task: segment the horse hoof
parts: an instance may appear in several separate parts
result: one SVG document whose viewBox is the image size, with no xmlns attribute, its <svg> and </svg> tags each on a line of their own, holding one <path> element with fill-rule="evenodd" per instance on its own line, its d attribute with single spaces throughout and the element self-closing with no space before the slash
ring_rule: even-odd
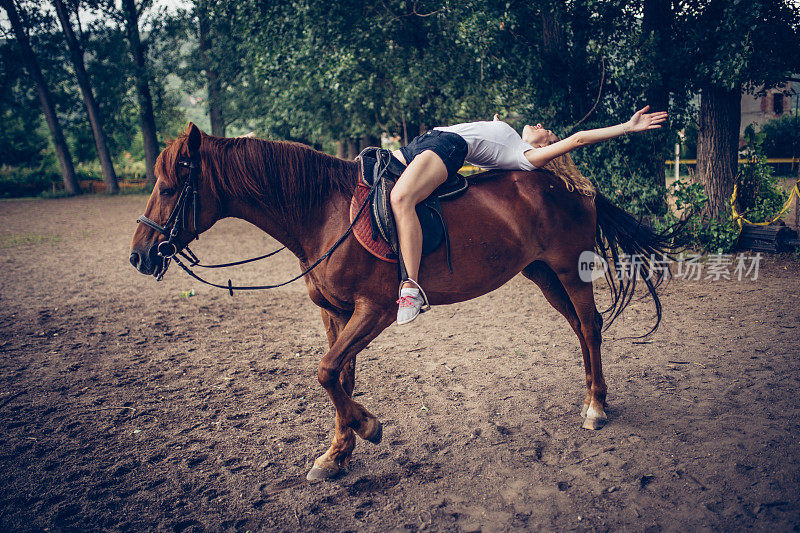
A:
<svg viewBox="0 0 800 533">
<path fill-rule="evenodd" d="M 606 418 L 594 417 L 586 417 L 582 426 L 584 429 L 593 430 L 598 430 L 602 428 L 606 424 L 607 420 Z"/>
<path fill-rule="evenodd" d="M 314 465 L 308 473 L 306 477 L 307 481 L 312 481 L 332 479 L 339 476 L 342 471 L 340 468 L 330 467 L 322 467 Z"/>
<path fill-rule="evenodd" d="M 586 418 L 588 409 L 589 409 L 589 404 L 583 404 L 583 406 L 581 412 L 581 416 L 582 418 Z"/>
<path fill-rule="evenodd" d="M 371 436 L 365 439 L 366 440 L 376 445 L 380 443 L 382 439 L 383 427 L 380 421 L 376 420 L 376 426 Z"/>
</svg>

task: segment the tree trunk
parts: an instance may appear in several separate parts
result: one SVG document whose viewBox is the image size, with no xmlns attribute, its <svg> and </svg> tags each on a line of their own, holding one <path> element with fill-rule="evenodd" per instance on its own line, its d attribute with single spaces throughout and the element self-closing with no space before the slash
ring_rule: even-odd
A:
<svg viewBox="0 0 800 533">
<path fill-rule="evenodd" d="M 2 6 L 6 11 L 27 68 L 36 86 L 40 101 L 50 132 L 60 166 L 64 185 L 66 193 L 71 195 L 80 194 L 80 189 L 76 177 L 70 153 L 63 134 L 56 112 L 52 97 L 31 46 L 13 0 L 1 0 Z"/>
<path fill-rule="evenodd" d="M 359 153 L 359 147 L 357 139 L 350 138 L 347 142 L 347 158 L 353 160 Z"/>
<path fill-rule="evenodd" d="M 199 49 L 202 56 L 207 80 L 208 106 L 212 132 L 214 136 L 224 137 L 226 127 L 222 110 L 222 91 L 221 84 L 218 73 L 212 66 L 210 33 L 209 22 L 205 2 L 199 1 L 197 5 L 199 36 Z"/>
<path fill-rule="evenodd" d="M 739 131 L 741 119 L 741 89 L 738 85 L 735 89 L 722 88 L 711 84 L 705 84 L 701 90 L 697 158 L 697 175 L 709 199 L 704 213 L 713 217 L 717 217 L 728 209 L 738 168 Z"/>
<path fill-rule="evenodd" d="M 368 147 L 380 147 L 380 140 L 373 135 L 365 135 L 360 138 L 360 151 Z"/>
<path fill-rule="evenodd" d="M 111 194 L 119 193 L 119 186 L 113 164 L 107 146 L 106 136 L 103 130 L 99 109 L 96 102 L 84 64 L 84 54 L 73 31 L 67 10 L 62 0 L 54 0 L 57 14 L 64 32 L 73 65 L 91 126 L 107 192 Z"/>
<path fill-rule="evenodd" d="M 347 158 L 347 140 L 336 140 L 336 157 L 343 159 Z"/>
<path fill-rule="evenodd" d="M 644 0 L 643 27 L 644 38 L 653 41 L 650 60 L 653 66 L 655 76 L 648 89 L 646 104 L 650 105 L 652 111 L 666 111 L 669 105 L 670 87 L 670 76 L 667 62 L 672 55 L 671 30 L 673 23 L 673 15 L 671 9 L 671 0 Z M 651 186 L 659 192 L 657 199 L 647 207 L 652 213 L 660 215 L 667 213 L 666 192 L 666 160 L 670 154 L 667 129 L 649 131 L 646 140 L 650 157 L 644 172 Z"/>
<path fill-rule="evenodd" d="M 536 75 L 544 94 L 548 94 L 548 99 L 555 112 L 554 118 L 556 122 L 574 123 L 580 120 L 585 114 L 580 111 L 585 106 L 587 111 L 596 97 L 596 85 L 591 96 L 584 90 L 587 86 L 585 56 L 585 52 L 578 51 L 579 45 L 571 42 L 567 35 L 570 21 L 576 21 L 567 14 L 563 1 L 549 0 L 538 4 L 541 18 L 541 69 Z M 571 36 L 576 39 L 584 40 L 584 32 L 576 24 Z"/>
<path fill-rule="evenodd" d="M 125 19 L 126 31 L 132 56 L 134 60 L 136 86 L 138 98 L 145 156 L 147 179 L 148 183 L 155 183 L 156 179 L 154 172 L 154 168 L 158 152 L 158 146 L 152 98 L 149 86 L 145 52 L 145 48 L 141 41 L 138 26 L 139 13 L 134 0 L 122 0 L 122 6 Z"/>
</svg>

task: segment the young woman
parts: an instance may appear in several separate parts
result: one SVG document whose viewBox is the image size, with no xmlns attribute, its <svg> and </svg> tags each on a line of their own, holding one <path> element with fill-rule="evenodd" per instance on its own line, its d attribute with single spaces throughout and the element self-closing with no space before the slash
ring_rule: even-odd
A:
<svg viewBox="0 0 800 533">
<path fill-rule="evenodd" d="M 438 127 L 413 139 L 407 146 L 393 152 L 394 156 L 408 166 L 392 189 L 390 199 L 397 227 L 401 251 L 408 278 L 401 283 L 397 323 L 401 325 L 409 323 L 417 317 L 426 299 L 416 280 L 421 260 L 422 233 L 415 206 L 429 195 L 450 176 L 458 172 L 464 162 L 485 169 L 532 170 L 543 167 L 553 160 L 579 147 L 618 137 L 625 134 L 660 128 L 667 117 L 667 112 L 648 113 L 649 105 L 635 113 L 628 122 L 608 127 L 577 132 L 562 141 L 540 124 L 533 126 L 525 125 L 521 137 L 511 126 L 494 116 L 494 120 L 459 124 L 448 127 Z"/>
</svg>

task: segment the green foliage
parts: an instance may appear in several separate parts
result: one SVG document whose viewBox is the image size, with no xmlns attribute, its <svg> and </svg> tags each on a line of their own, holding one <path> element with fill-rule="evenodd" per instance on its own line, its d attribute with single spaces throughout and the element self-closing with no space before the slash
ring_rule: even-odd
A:
<svg viewBox="0 0 800 533">
<path fill-rule="evenodd" d="M 698 213 L 705 205 L 708 199 L 702 184 L 680 180 L 676 180 L 669 188 L 675 203 L 675 207 L 678 211 L 682 211 L 686 210 L 690 213 Z"/>
<path fill-rule="evenodd" d="M 735 223 L 729 208 L 717 218 L 712 218 L 702 225 L 693 236 L 696 242 L 706 251 L 710 253 L 728 252 L 732 250 L 740 232 L 738 227 Z"/>
<path fill-rule="evenodd" d="M 766 157 L 790 157 L 793 155 L 800 154 L 800 115 L 792 113 L 787 113 L 782 116 L 769 121 L 763 124 L 761 131 L 764 137 L 761 146 Z"/>
<path fill-rule="evenodd" d="M 0 130 L 0 165 L 17 165 L 29 163 L 35 166 L 42 162 L 42 151 L 47 148 L 47 136 L 41 134 L 37 126 L 43 123 L 36 92 L 26 83 L 27 75 L 23 67 L 23 61 L 18 48 L 13 40 L 0 41 L 0 116 L 3 126 Z"/>
<path fill-rule="evenodd" d="M 766 135 L 757 131 L 750 125 L 745 131 L 746 148 L 744 154 L 748 162 L 740 165 L 737 180 L 738 189 L 737 206 L 738 212 L 752 222 L 761 222 L 772 219 L 784 205 L 787 195 L 781 190 L 763 153 L 763 147 Z M 669 192 L 675 203 L 675 208 L 687 219 L 686 230 L 690 245 L 713 253 L 720 250 L 729 251 L 735 243 L 740 231 L 729 206 L 717 219 L 701 216 L 708 199 L 701 184 L 678 179 L 671 186 Z M 664 226 L 679 222 L 671 212 L 664 221 Z"/>
<path fill-rule="evenodd" d="M 32 196 L 36 196 L 45 191 L 52 188 L 54 183 L 61 183 L 61 176 L 58 172 L 45 169 L 13 168 L 3 167 L 0 171 L 0 198 Z"/>
<path fill-rule="evenodd" d="M 766 164 L 766 157 L 764 152 L 765 132 L 756 132 L 752 125 L 751 125 L 746 128 L 744 137 L 747 144 L 744 154 L 747 162 L 739 166 L 739 172 L 737 176 L 738 192 L 737 202 L 739 211 L 744 217 L 753 222 L 763 222 L 771 219 L 780 211 L 787 199 L 787 194 L 780 189 L 771 167 Z"/>
<path fill-rule="evenodd" d="M 20 167 L 0 167 L 0 198 L 30 197 L 43 195 L 52 196 L 55 190 L 55 196 L 63 196 L 62 178 L 57 166 L 53 161 L 38 168 Z M 76 168 L 76 176 L 79 181 L 95 181 L 102 182 L 102 174 L 99 168 L 99 163 L 95 162 L 88 164 L 83 164 Z M 117 169 L 118 177 L 121 182 L 144 179 L 144 173 L 143 168 L 137 173 L 138 164 L 131 167 L 121 167 Z M 125 188 L 124 192 L 147 192 L 148 186 Z"/>
<path fill-rule="evenodd" d="M 702 184 L 690 182 L 686 180 L 677 180 L 669 186 L 669 192 L 675 203 L 675 207 L 685 221 L 685 227 L 686 245 L 712 253 L 731 251 L 739 234 L 739 230 L 733 219 L 730 207 L 718 218 L 703 217 L 702 213 L 708 201 Z M 669 226 L 681 222 L 671 210 L 660 222 L 656 229 L 665 229 Z"/>
<path fill-rule="evenodd" d="M 667 12 L 655 15 L 646 9 L 660 3 L 641 0 L 581 0 L 533 2 L 386 0 L 379 2 L 304 0 L 285 2 L 193 0 L 191 8 L 172 18 L 145 2 L 141 22 L 160 137 L 177 136 L 186 121 L 179 101 L 182 90 L 207 99 L 207 69 L 216 70 L 221 83 L 223 116 L 232 129 L 331 148 L 336 141 L 386 134 L 413 136 L 423 127 L 489 118 L 496 112 L 515 127 L 540 122 L 563 138 L 576 131 L 625 121 L 635 109 L 655 99 L 669 106 L 670 120 L 661 131 L 606 142 L 572 153 L 580 169 L 616 202 L 638 216 L 664 221 L 672 216 L 666 211 L 663 160 L 671 157 L 677 131 L 686 127 L 685 158 L 696 157 L 697 120 L 690 96 L 705 84 L 744 88 L 771 87 L 799 69 L 798 6 L 785 0 L 665 2 Z M 139 173 L 143 152 L 132 64 L 116 3 L 81 0 L 80 5 L 95 11 L 83 20 L 82 44 L 118 173 Z M 0 42 L 0 164 L 31 167 L 4 173 L 9 188 L 26 194 L 60 178 L 34 92 L 11 40 Z M 94 142 L 67 59 L 62 36 L 50 12 L 31 0 L 19 0 L 26 10 L 31 34 L 79 168 L 94 168 Z M 772 214 L 782 198 L 764 161 L 756 155 L 740 172 L 741 201 L 748 216 L 760 220 Z M 761 150 L 772 157 L 800 153 L 797 117 L 765 123 Z M 692 221 L 695 245 L 710 249 L 727 248 L 736 232 L 728 213 L 719 219 Z M 678 182 L 671 189 L 678 207 L 699 212 L 708 200 L 699 185 Z M 207 58 L 199 55 L 198 26 L 201 15 L 207 20 L 210 37 Z"/>
<path fill-rule="evenodd" d="M 31 122 L 26 122 L 24 113 L 19 114 L 9 109 L 1 111 L 0 120 L 4 126 L 0 130 L 0 165 L 13 165 L 30 164 L 37 165 L 41 163 L 43 158 L 42 152 L 48 148 L 47 138 L 41 135 L 36 126 L 41 117 L 35 116 Z"/>
<path fill-rule="evenodd" d="M 80 40 L 85 52 L 86 66 L 103 121 L 110 150 L 116 165 L 125 153 L 143 161 L 138 104 L 133 81 L 133 68 L 124 31 L 115 18 L 98 9 L 109 5 L 96 1 L 77 2 L 82 14 Z M 50 168 L 55 158 L 34 85 L 26 71 L 15 40 L 0 40 L 0 113 L 4 126 L 0 131 L 0 165 L 24 166 L 33 171 L 20 171 L 19 176 L 34 176 L 40 168 Z M 61 124 L 74 161 L 78 164 L 96 162 L 95 143 L 82 99 L 72 70 L 63 36 L 52 11 L 40 2 L 21 0 L 18 4 L 31 39 L 31 43 L 53 97 Z M 170 18 L 147 7 L 145 2 L 145 11 L 150 13 L 144 38 L 148 45 L 148 55 L 157 126 L 162 137 L 177 135 L 186 121 L 180 108 L 180 97 L 176 89 L 167 87 L 167 74 L 175 70 L 179 57 Z M 24 183 L 25 179 L 15 179 L 14 183 Z M 86 9 L 94 13 L 87 17 Z"/>
<path fill-rule="evenodd" d="M 797 157 L 800 153 L 800 114 L 788 113 L 762 124 L 761 132 L 764 136 L 762 144 L 763 153 L 769 158 L 780 158 Z M 790 164 L 779 164 L 776 168 L 776 173 L 786 175 L 796 173 L 797 167 Z"/>
</svg>

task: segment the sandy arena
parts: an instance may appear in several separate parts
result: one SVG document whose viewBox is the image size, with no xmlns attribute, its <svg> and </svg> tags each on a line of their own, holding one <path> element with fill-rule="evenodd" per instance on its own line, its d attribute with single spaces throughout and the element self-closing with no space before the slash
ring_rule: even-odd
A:
<svg viewBox="0 0 800 533">
<path fill-rule="evenodd" d="M 654 320 L 649 299 L 635 302 L 604 336 L 603 363 L 609 390 L 608 425 L 597 433 L 581 429 L 580 409 L 586 391 L 578 341 L 564 319 L 548 305 L 536 286 L 519 276 L 496 292 L 464 304 L 436 307 L 409 328 L 390 327 L 358 356 L 356 397 L 385 423 L 383 442 L 376 446 L 359 440 L 348 475 L 332 481 L 309 483 L 304 478 L 315 457 L 327 450 L 333 430 L 332 406 L 316 379 L 317 363 L 328 347 L 319 312 L 308 298 L 302 280 L 281 289 L 234 295 L 200 285 L 174 266 L 160 284 L 136 272 L 128 262 L 128 247 L 146 196 L 91 196 L 69 199 L 0 201 L 0 530 L 331 531 L 681 530 L 791 530 L 800 527 L 800 353 L 800 267 L 795 256 L 768 256 L 761 263 L 758 280 L 673 280 L 663 292 L 664 320 L 657 333 L 645 341 L 626 338 L 647 331 Z M 278 247 L 274 240 L 240 220 L 218 222 L 193 248 L 204 260 L 217 262 L 255 256 Z M 212 279 L 245 283 L 280 282 L 300 272 L 295 257 L 286 252 L 255 266 L 208 274 Z"/>
</svg>

